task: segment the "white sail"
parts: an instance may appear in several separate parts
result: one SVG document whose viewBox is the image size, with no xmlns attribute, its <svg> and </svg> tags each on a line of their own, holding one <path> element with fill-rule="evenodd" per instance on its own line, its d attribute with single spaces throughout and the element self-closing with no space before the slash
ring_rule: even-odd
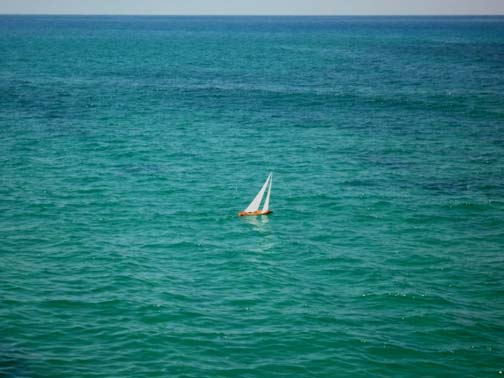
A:
<svg viewBox="0 0 504 378">
<path fill-rule="evenodd" d="M 265 211 L 269 210 L 269 205 L 271 192 L 272 186 L 272 173 L 270 173 L 270 180 L 267 194 L 266 199 L 264 203 L 263 208 L 262 210 Z"/>
<path fill-rule="evenodd" d="M 271 174 L 270 174 L 261 189 L 253 200 L 245 210 L 245 212 L 254 212 L 258 210 L 268 184 L 271 177 Z"/>
</svg>

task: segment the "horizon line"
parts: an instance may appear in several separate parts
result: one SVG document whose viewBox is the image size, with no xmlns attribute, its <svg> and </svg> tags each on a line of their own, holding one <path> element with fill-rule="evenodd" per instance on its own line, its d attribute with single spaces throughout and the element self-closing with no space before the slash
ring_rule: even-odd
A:
<svg viewBox="0 0 504 378">
<path fill-rule="evenodd" d="M 163 17 L 167 16 L 184 17 L 497 17 L 504 16 L 504 12 L 495 14 L 481 13 L 462 13 L 458 14 L 450 13 L 435 13 L 431 14 L 427 13 L 415 14 L 400 13 L 380 14 L 325 14 L 318 13 L 308 14 L 283 14 L 279 13 L 263 14 L 242 14 L 238 13 L 220 14 L 208 14 L 202 13 L 198 14 L 176 13 L 90 13 L 4 13 L 0 12 L 0 16 L 142 16 Z"/>
</svg>

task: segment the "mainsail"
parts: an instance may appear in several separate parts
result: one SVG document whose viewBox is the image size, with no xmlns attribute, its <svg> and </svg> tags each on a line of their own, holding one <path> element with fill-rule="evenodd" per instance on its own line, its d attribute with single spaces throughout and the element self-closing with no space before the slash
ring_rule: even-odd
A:
<svg viewBox="0 0 504 378">
<path fill-rule="evenodd" d="M 258 210 L 266 189 L 271 178 L 272 175 L 271 172 L 261 189 L 253 200 L 245 210 L 245 212 L 254 212 Z M 270 190 L 268 193 L 267 200 L 267 204 L 264 204 L 269 206 L 269 200 Z M 271 191 L 271 186 L 270 189 Z"/>
<path fill-rule="evenodd" d="M 267 194 L 266 199 L 264 203 L 263 208 L 262 210 L 265 211 L 269 210 L 269 205 L 271 192 L 272 186 L 272 173 L 270 173 L 270 180 Z"/>
</svg>

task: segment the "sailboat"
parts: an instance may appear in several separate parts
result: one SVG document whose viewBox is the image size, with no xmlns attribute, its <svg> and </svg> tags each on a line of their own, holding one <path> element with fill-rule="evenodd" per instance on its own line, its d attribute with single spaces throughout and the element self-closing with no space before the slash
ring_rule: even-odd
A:
<svg viewBox="0 0 504 378">
<path fill-rule="evenodd" d="M 252 201 L 247 208 L 243 211 L 239 212 L 238 216 L 248 216 L 267 215 L 273 212 L 269 209 L 269 205 L 271 192 L 272 182 L 272 173 L 270 173 L 266 181 L 260 190 Z M 264 195 L 266 189 L 268 189 L 265 201 L 264 202 L 262 210 L 259 210 L 260 205 Z"/>
</svg>

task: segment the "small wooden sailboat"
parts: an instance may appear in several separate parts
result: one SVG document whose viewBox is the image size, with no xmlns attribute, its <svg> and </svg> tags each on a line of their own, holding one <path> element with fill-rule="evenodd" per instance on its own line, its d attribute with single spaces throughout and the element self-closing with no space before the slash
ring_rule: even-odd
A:
<svg viewBox="0 0 504 378">
<path fill-rule="evenodd" d="M 269 209 L 269 205 L 271 192 L 272 182 L 272 173 L 270 173 L 266 181 L 263 185 L 261 189 L 256 196 L 249 205 L 244 211 L 239 212 L 238 216 L 248 216 L 267 215 L 273 212 Z M 262 210 L 259 210 L 260 205 L 267 187 L 268 189 L 266 198 L 264 202 Z"/>
</svg>

